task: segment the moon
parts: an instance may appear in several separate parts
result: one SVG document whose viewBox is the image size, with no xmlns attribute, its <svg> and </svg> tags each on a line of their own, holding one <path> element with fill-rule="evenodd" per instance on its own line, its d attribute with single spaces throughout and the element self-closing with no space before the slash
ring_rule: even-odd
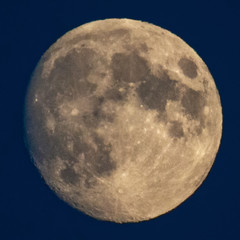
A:
<svg viewBox="0 0 240 240">
<path fill-rule="evenodd" d="M 34 71 L 27 92 L 25 104 L 25 140 L 31 156 L 45 181 L 58 196 L 70 205 L 84 213 L 97 219 L 120 223 L 145 221 L 166 213 L 177 207 L 196 191 L 208 174 L 214 162 L 220 143 L 222 131 L 222 111 L 220 97 L 213 78 L 204 62 L 190 46 L 177 36 L 167 30 L 149 23 L 130 19 L 107 19 L 87 23 L 68 32 L 54 43 L 41 58 Z"/>
</svg>

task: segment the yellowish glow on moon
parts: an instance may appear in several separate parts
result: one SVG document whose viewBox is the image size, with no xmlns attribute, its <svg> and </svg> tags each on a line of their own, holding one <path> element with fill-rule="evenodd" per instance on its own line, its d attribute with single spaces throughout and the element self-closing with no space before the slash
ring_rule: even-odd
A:
<svg viewBox="0 0 240 240">
<path fill-rule="evenodd" d="M 117 222 L 137 222 L 157 217 L 175 208 L 195 192 L 204 180 L 210 170 L 219 147 L 222 131 L 222 112 L 220 98 L 214 81 L 206 65 L 193 49 L 177 36 L 166 30 L 148 23 L 129 19 L 108 19 L 94 22 L 83 25 L 67 33 L 48 49 L 39 62 L 30 84 L 26 101 L 26 133 L 29 149 L 36 165 L 47 183 L 60 197 L 72 206 L 89 215 L 98 219 Z"/>
</svg>

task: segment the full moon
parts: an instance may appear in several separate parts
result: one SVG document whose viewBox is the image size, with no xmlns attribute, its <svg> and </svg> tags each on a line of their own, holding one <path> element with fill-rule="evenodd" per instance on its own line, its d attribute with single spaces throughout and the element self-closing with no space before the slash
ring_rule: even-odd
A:
<svg viewBox="0 0 240 240">
<path fill-rule="evenodd" d="M 27 146 L 34 163 L 49 186 L 58 196 L 70 205 L 84 213 L 97 219 L 121 223 L 143 221 L 157 217 L 177 207 L 197 190 L 208 174 L 215 159 L 220 143 L 222 132 L 222 110 L 219 94 L 214 81 L 206 65 L 196 52 L 180 38 L 167 30 L 149 23 L 130 19 L 107 19 L 87 23 L 70 31 L 56 41 L 41 58 L 35 69 L 27 91 L 25 106 L 25 137 Z"/>
</svg>

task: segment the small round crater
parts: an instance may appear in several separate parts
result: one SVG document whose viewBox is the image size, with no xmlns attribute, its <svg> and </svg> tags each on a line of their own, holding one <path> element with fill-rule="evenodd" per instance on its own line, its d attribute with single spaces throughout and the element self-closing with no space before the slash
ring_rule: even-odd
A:
<svg viewBox="0 0 240 240">
<path fill-rule="evenodd" d="M 192 78 L 192 79 L 197 77 L 197 65 L 191 60 L 187 58 L 184 57 L 180 59 L 178 63 L 179 66 L 182 70 L 185 76 L 190 77 L 188 78 Z"/>
</svg>

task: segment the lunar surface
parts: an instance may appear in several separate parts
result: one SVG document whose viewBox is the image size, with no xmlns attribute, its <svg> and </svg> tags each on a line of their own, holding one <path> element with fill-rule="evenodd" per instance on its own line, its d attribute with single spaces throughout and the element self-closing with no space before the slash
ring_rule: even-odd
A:
<svg viewBox="0 0 240 240">
<path fill-rule="evenodd" d="M 143 221 L 157 217 L 175 208 L 196 191 L 208 174 L 215 159 L 220 143 L 222 131 L 222 112 L 220 98 L 214 81 L 206 65 L 193 49 L 177 36 L 166 30 L 148 23 L 129 19 L 106 19 L 85 24 L 67 33 L 49 48 L 38 63 L 31 80 L 26 97 L 25 116 L 26 142 L 35 164 L 48 185 L 62 199 L 75 208 L 97 219 L 122 223 Z"/>
</svg>

